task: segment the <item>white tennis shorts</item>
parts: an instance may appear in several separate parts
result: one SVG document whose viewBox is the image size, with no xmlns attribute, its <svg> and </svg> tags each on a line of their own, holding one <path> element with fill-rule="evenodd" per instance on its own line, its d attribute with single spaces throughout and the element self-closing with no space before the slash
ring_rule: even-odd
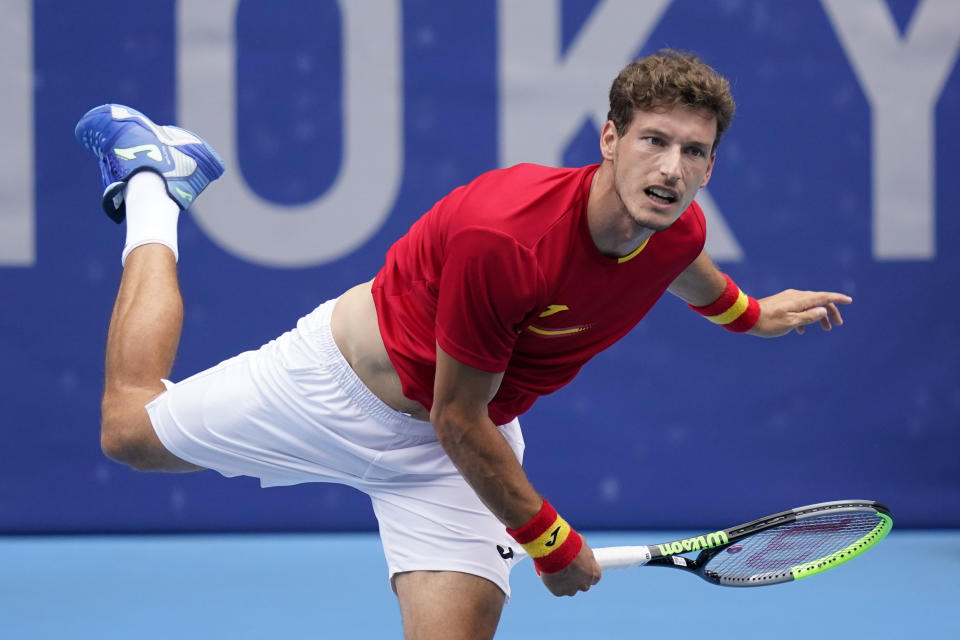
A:
<svg viewBox="0 0 960 640">
<path fill-rule="evenodd" d="M 384 405 L 357 377 L 336 346 L 330 330 L 330 318 L 336 301 L 331 299 L 297 322 L 297 327 L 255 351 L 246 352 L 176 384 L 164 381 L 168 389 L 146 407 L 154 428 L 163 445 L 176 456 L 229 477 L 242 475 L 259 478 L 263 487 L 330 481 L 352 486 L 370 495 L 391 577 L 397 573 L 420 570 L 452 570 L 481 576 L 497 584 L 509 598 L 509 571 L 525 555 L 464 480 L 438 442 L 433 426 Z M 499 428 L 517 456 L 522 461 L 524 443 L 517 419 Z"/>
</svg>

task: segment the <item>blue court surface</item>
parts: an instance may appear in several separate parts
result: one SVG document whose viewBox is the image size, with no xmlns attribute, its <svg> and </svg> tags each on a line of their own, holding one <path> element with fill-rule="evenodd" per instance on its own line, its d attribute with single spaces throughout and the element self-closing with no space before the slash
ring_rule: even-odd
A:
<svg viewBox="0 0 960 640">
<path fill-rule="evenodd" d="M 386 580 L 386 567 L 375 534 L 284 534 L 262 535 L 23 537 L 0 538 L 0 637 L 21 639 L 318 638 L 400 638 L 399 610 Z M 799 582 L 762 588 L 740 589 L 717 587 L 678 571 L 652 567 L 609 572 L 591 592 L 572 598 L 554 598 L 544 590 L 527 560 L 514 571 L 513 599 L 506 607 L 497 638 L 505 639 L 614 638 L 807 638 L 960 638 L 960 531 L 894 531 L 874 549 L 838 569 Z M 587 537 L 594 546 L 650 543 L 685 536 L 684 532 L 596 533 Z"/>
</svg>

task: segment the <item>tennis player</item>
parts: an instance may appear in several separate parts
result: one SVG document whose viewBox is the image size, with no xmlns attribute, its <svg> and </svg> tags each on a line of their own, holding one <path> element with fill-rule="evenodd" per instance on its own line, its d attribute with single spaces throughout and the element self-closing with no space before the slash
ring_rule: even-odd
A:
<svg viewBox="0 0 960 640">
<path fill-rule="evenodd" d="M 178 383 L 168 381 L 181 331 L 183 310 L 177 270 L 177 218 L 224 169 L 219 157 L 198 136 L 178 128 L 157 126 L 143 114 L 118 104 L 91 109 L 77 124 L 77 139 L 99 158 L 104 185 L 103 208 L 115 222 L 126 221 L 123 273 L 108 333 L 101 439 L 106 456 L 140 470 L 179 472 L 204 469 L 259 478 L 263 486 L 338 481 L 370 495 L 407 638 L 492 638 L 509 590 L 509 570 L 527 554 L 554 595 L 573 595 L 596 584 L 602 574 L 587 543 L 532 486 L 521 466 L 524 444 L 517 418 L 539 398 L 567 384 L 590 358 L 629 332 L 667 290 L 725 329 L 773 338 L 815 323 L 827 330 L 843 322 L 837 306 L 852 300 L 839 293 L 788 290 L 758 301 L 742 292 L 704 253 L 705 217 L 693 197 L 711 178 L 718 144 L 735 111 L 727 81 L 693 55 L 664 51 L 623 68 L 611 87 L 609 116 L 600 135 L 601 163 L 576 169 L 523 165 L 486 173 L 442 198 L 390 248 L 377 276 L 318 306 L 281 337 Z"/>
</svg>

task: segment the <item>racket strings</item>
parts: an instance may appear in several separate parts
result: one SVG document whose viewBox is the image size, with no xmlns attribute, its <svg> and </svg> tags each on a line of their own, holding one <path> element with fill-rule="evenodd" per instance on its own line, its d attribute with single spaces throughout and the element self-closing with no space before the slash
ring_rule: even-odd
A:
<svg viewBox="0 0 960 640">
<path fill-rule="evenodd" d="M 720 552 L 707 563 L 705 570 L 725 581 L 736 582 L 775 582 L 788 577 L 795 568 L 820 561 L 843 561 L 857 554 L 859 544 L 863 550 L 870 547 L 882 518 L 873 510 L 866 512 L 847 512 L 823 514 L 758 532 L 739 541 Z M 834 554 L 846 555 L 849 550 L 849 557 L 840 558 Z"/>
</svg>

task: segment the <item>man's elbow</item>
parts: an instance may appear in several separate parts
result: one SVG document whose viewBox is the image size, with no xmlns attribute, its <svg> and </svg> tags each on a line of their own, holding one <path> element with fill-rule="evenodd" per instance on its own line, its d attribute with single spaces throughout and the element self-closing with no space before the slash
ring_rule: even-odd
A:
<svg viewBox="0 0 960 640">
<path fill-rule="evenodd" d="M 462 407 L 452 404 L 434 403 L 430 413 L 430 421 L 437 435 L 440 444 L 446 449 L 458 446 L 467 438 L 470 431 L 477 425 L 482 423 L 482 418 L 486 416 L 485 410 L 481 416 L 475 412 L 465 411 Z"/>
</svg>

